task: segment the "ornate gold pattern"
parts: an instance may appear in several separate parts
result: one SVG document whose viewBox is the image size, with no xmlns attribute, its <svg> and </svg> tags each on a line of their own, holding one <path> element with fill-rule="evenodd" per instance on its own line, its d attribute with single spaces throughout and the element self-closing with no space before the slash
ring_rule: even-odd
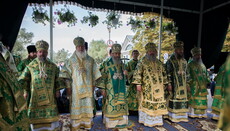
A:
<svg viewBox="0 0 230 131">
<path fill-rule="evenodd" d="M 59 119 L 59 118 L 57 115 L 56 117 L 50 118 L 47 119 L 47 118 L 31 119 L 30 118 L 30 122 L 34 124 L 44 123 L 48 123 L 51 122 L 49 123 L 56 121 L 60 120 Z"/>
<path fill-rule="evenodd" d="M 164 123 L 159 123 L 153 124 L 151 125 L 146 123 L 142 121 L 137 121 L 140 123 L 144 124 L 146 126 L 151 127 L 158 126 L 162 126 L 163 124 Z"/>
</svg>

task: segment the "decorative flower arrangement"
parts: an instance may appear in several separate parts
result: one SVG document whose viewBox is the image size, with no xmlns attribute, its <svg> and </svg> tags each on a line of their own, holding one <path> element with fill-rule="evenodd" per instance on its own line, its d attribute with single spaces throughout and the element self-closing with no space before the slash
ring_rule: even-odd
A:
<svg viewBox="0 0 230 131">
<path fill-rule="evenodd" d="M 167 32 L 169 35 L 173 34 L 177 34 L 178 32 L 177 33 L 178 28 L 175 26 L 174 22 L 165 22 L 167 23 L 163 23 L 163 31 Z"/>
<path fill-rule="evenodd" d="M 120 15 L 113 11 L 114 12 L 108 12 L 106 18 L 106 20 L 101 23 L 105 24 L 104 23 L 108 25 L 109 26 L 114 27 L 116 30 L 117 26 L 119 28 L 121 25 L 122 27 L 122 21 L 119 21 Z"/>
<path fill-rule="evenodd" d="M 64 23 L 64 22 L 68 23 L 68 26 L 75 26 L 76 22 L 77 24 L 77 19 L 74 14 L 72 10 L 71 12 L 65 5 L 66 8 L 62 8 L 61 10 L 55 10 L 58 11 L 53 13 L 56 14 L 58 16 L 57 23 L 60 24 Z"/>
<path fill-rule="evenodd" d="M 89 21 L 89 26 L 93 27 L 97 25 L 99 22 L 99 17 L 97 15 L 93 14 L 91 13 L 93 12 L 89 12 L 89 16 L 84 16 L 82 21 L 81 19 L 81 23 L 88 23 Z"/>
<path fill-rule="evenodd" d="M 131 30 L 135 31 L 136 29 L 142 27 L 142 23 L 144 22 L 141 21 L 136 19 L 136 20 L 132 17 L 128 18 L 130 19 L 127 24 L 127 25 L 131 25 Z"/>
<path fill-rule="evenodd" d="M 156 20 L 157 19 L 153 18 L 148 21 L 144 21 L 146 29 L 155 29 L 156 25 Z"/>
<path fill-rule="evenodd" d="M 41 23 L 45 25 L 46 25 L 45 22 L 46 21 L 48 21 L 48 23 L 50 19 L 48 15 L 46 10 L 44 11 L 45 10 L 41 7 L 37 8 L 38 7 L 34 7 L 33 10 L 32 16 L 32 20 L 36 23 Z"/>
</svg>

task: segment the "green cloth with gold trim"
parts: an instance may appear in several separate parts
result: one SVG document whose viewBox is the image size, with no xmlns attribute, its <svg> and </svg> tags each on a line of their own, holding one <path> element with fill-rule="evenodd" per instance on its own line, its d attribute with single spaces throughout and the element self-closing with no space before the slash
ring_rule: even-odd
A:
<svg viewBox="0 0 230 131">
<path fill-rule="evenodd" d="M 141 85 L 141 91 L 137 93 L 139 93 L 138 98 L 140 101 L 138 110 L 144 112 L 150 116 L 160 116 L 168 114 L 164 90 L 165 90 L 165 85 L 169 84 L 168 83 L 168 80 L 165 68 L 163 64 L 160 60 L 156 59 L 156 61 L 149 61 L 145 55 L 140 61 L 137 66 L 133 76 L 133 79 L 132 84 L 135 84 L 134 88 L 137 85 Z"/>
<path fill-rule="evenodd" d="M 130 83 L 133 81 L 133 74 L 135 70 L 138 63 L 138 60 L 131 59 L 126 65 L 126 69 L 128 72 L 128 79 L 127 77 L 129 85 L 126 86 L 127 94 L 128 105 L 128 109 L 132 111 L 137 111 L 138 109 L 138 101 L 137 94 L 136 85 Z"/>
<path fill-rule="evenodd" d="M 189 79 L 188 83 L 190 87 L 191 90 L 189 94 L 189 107 L 194 108 L 194 113 L 197 114 L 203 114 L 207 113 L 204 111 L 208 108 L 207 105 L 207 94 L 208 96 L 207 88 L 207 84 L 211 82 L 209 76 L 209 75 L 205 66 L 203 63 L 199 63 L 193 60 L 191 60 L 188 64 L 187 70 L 189 75 Z"/>
<path fill-rule="evenodd" d="M 187 90 L 186 86 L 187 82 L 187 76 L 186 74 L 187 62 L 184 58 L 180 60 L 177 59 L 174 53 L 172 56 L 170 57 L 166 63 L 166 70 L 168 75 L 169 83 L 170 84 L 172 85 L 172 92 L 166 92 L 170 94 L 165 95 L 168 96 L 168 110 L 173 113 L 183 113 L 188 112 L 188 107 Z M 179 44 L 180 46 L 178 47 L 181 47 L 181 44 Z"/>
<path fill-rule="evenodd" d="M 18 70 L 18 72 L 22 72 L 25 68 L 28 64 L 29 65 L 30 62 L 34 60 L 32 59 L 27 58 L 23 60 L 18 64 L 17 68 Z"/>
<path fill-rule="evenodd" d="M 111 57 L 107 57 L 109 58 L 104 59 L 102 63 L 100 64 L 99 68 L 100 72 L 105 66 L 105 63 L 110 60 Z"/>
<path fill-rule="evenodd" d="M 108 58 L 110 59 L 104 63 L 104 68 L 101 69 L 102 78 L 101 79 L 97 84 L 97 87 L 104 89 L 105 89 L 106 95 L 105 102 L 103 108 L 104 113 L 105 117 L 111 118 L 114 119 L 121 119 L 119 118 L 125 115 L 128 115 L 128 105 L 126 99 L 126 92 L 125 77 L 123 73 L 123 71 L 125 67 L 126 66 L 122 63 L 118 65 L 114 64 L 112 58 Z"/>
<path fill-rule="evenodd" d="M 223 109 L 224 102 L 226 90 L 227 86 L 226 88 L 226 82 L 225 82 L 227 79 L 226 72 L 225 67 L 226 69 L 226 63 L 224 63 L 219 69 L 217 76 L 215 78 L 216 83 L 215 88 L 213 101 L 212 106 L 212 113 L 217 114 L 215 115 L 219 115 L 221 110 L 222 109 Z"/>
<path fill-rule="evenodd" d="M 16 68 L 18 66 L 21 61 L 21 57 L 16 55 L 13 55 L 13 57 L 15 62 Z"/>
<path fill-rule="evenodd" d="M 0 55 L 0 104 L 1 102 L 0 111 L 0 131 L 29 131 L 30 129 L 29 121 L 27 115 L 26 102 L 23 96 L 23 92 L 22 88 L 18 82 L 17 81 L 16 77 L 12 73 L 6 62 L 1 54 Z"/>
<path fill-rule="evenodd" d="M 101 71 L 105 68 L 105 64 L 109 61 L 111 57 L 109 57 L 105 59 L 104 60 L 100 65 L 99 67 L 99 71 L 100 71 L 102 76 L 100 76 L 102 77 L 97 80 L 97 83 L 101 83 L 102 80 L 103 81 L 106 77 L 107 76 L 106 73 L 102 73 Z M 105 104 L 105 100 L 106 102 L 105 97 L 103 97 L 102 102 L 102 111 L 103 113 L 105 108 L 103 108 Z M 102 83 L 103 83 L 104 82 L 102 82 Z M 96 110 L 96 107 L 95 108 Z"/>
<path fill-rule="evenodd" d="M 55 96 L 55 91 L 60 90 L 59 85 L 59 80 L 58 78 L 59 74 L 59 70 L 57 66 L 51 61 L 47 58 L 44 62 L 40 62 L 36 57 L 24 70 L 18 79 L 23 86 L 24 84 L 24 89 L 31 92 L 31 96 L 29 102 L 28 114 L 31 124 L 49 123 L 53 122 L 58 121 L 58 113 Z M 45 75 L 41 75 L 41 70 L 43 67 Z"/>
<path fill-rule="evenodd" d="M 218 128 L 219 128 L 224 131 L 230 131 L 230 56 L 228 56 L 225 68 L 226 75 L 225 84 L 226 85 L 225 100 L 223 107 L 223 109 L 221 109 L 221 112 L 220 117 L 218 123 Z"/>
<path fill-rule="evenodd" d="M 29 65 L 30 62 L 34 60 L 32 59 L 27 58 L 23 60 L 22 60 L 17 67 L 18 71 L 18 72 L 19 77 L 27 65 Z M 30 94 L 31 96 L 30 91 L 26 92 L 28 93 L 27 102 L 29 105 Z"/>
</svg>

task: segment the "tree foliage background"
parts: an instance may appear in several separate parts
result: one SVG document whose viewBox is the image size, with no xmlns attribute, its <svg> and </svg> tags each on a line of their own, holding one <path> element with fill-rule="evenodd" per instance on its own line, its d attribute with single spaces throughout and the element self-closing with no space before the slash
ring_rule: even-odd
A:
<svg viewBox="0 0 230 131">
<path fill-rule="evenodd" d="M 61 62 L 65 62 L 70 56 L 71 54 L 67 49 L 66 51 L 63 47 L 62 49 L 57 51 L 58 52 L 54 52 L 53 62 L 57 64 Z"/>
<path fill-rule="evenodd" d="M 93 40 L 90 42 L 89 51 L 88 49 L 88 54 L 95 59 L 96 63 L 98 63 L 98 64 L 102 62 L 107 56 L 108 52 L 107 54 L 107 46 L 104 40 Z"/>
<path fill-rule="evenodd" d="M 32 32 L 27 32 L 25 28 L 21 28 L 18 34 L 16 41 L 12 50 L 12 54 L 22 57 L 20 58 L 23 59 L 27 58 L 28 54 L 26 46 L 27 47 L 29 45 L 34 45 L 34 43 L 32 43 L 32 42 L 34 35 Z M 57 51 L 58 52 L 54 52 L 54 57 L 53 61 L 56 63 L 58 63 L 66 60 L 70 55 L 69 51 L 64 49 L 63 47 L 62 49 Z"/>
<path fill-rule="evenodd" d="M 16 41 L 12 50 L 12 53 L 15 55 L 19 56 L 23 59 L 27 58 L 28 54 L 26 46 L 27 48 L 27 46 L 32 44 L 33 46 L 34 42 L 33 44 L 32 42 L 34 35 L 32 32 L 27 32 L 25 28 L 21 28 L 19 31 Z"/>
<path fill-rule="evenodd" d="M 154 18 L 156 22 L 156 25 L 154 29 L 148 28 L 147 28 L 144 26 L 140 27 L 142 28 L 137 28 L 136 32 L 133 38 L 134 48 L 132 49 L 136 49 L 139 50 L 140 54 L 140 56 L 144 56 L 145 52 L 146 54 L 144 47 L 147 43 L 151 42 L 155 43 L 158 48 L 159 38 L 159 33 L 160 23 L 159 25 L 160 18 L 159 14 L 153 13 L 146 13 L 141 17 L 136 17 L 136 19 L 146 22 L 147 21 Z M 170 33 L 162 31 L 162 37 L 161 54 L 161 59 L 163 59 L 163 54 L 166 53 L 171 54 L 173 51 L 173 44 L 176 40 L 176 34 L 174 33 L 168 34 Z M 170 19 L 168 19 L 164 17 L 163 20 L 163 24 L 169 22 L 174 22 Z"/>
</svg>

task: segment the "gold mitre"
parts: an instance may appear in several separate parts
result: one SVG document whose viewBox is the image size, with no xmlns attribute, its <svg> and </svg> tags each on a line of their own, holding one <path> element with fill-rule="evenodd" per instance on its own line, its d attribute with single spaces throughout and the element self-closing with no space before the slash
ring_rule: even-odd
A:
<svg viewBox="0 0 230 131">
<path fill-rule="evenodd" d="M 42 40 L 38 41 L 37 41 L 35 46 L 36 46 L 37 51 L 40 50 L 48 50 L 49 46 L 49 45 L 46 41 Z"/>
<path fill-rule="evenodd" d="M 157 51 L 157 48 L 155 43 L 147 43 L 145 46 L 145 48 L 146 52 L 151 51 Z"/>
<path fill-rule="evenodd" d="M 191 49 L 191 52 L 192 56 L 199 54 L 201 54 L 201 48 L 197 47 L 195 47 Z"/>
<path fill-rule="evenodd" d="M 175 49 L 178 48 L 184 48 L 184 42 L 182 41 L 178 41 L 174 43 L 173 46 Z"/>
<path fill-rule="evenodd" d="M 77 46 L 84 46 L 85 45 L 85 41 L 84 38 L 80 37 L 76 37 L 73 41 L 74 45 Z"/>
<path fill-rule="evenodd" d="M 119 44 L 113 44 L 111 48 L 112 49 L 112 53 L 120 53 L 121 51 L 121 45 Z"/>
</svg>

